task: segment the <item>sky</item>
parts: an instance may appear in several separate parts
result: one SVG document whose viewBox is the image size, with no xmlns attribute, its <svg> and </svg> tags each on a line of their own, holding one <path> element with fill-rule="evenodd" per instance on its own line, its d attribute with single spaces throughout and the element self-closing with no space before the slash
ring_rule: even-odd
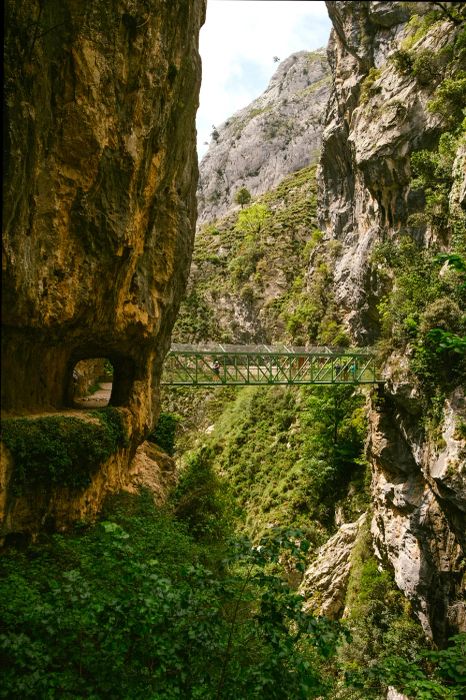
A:
<svg viewBox="0 0 466 700">
<path fill-rule="evenodd" d="M 275 55 L 283 60 L 296 51 L 311 50 L 326 46 L 331 25 L 324 2 L 312 0 L 208 0 L 206 21 L 200 33 L 200 52 L 202 60 L 202 79 L 199 110 L 197 116 L 198 144 L 199 160 L 205 154 L 213 125 L 218 126 L 235 112 L 246 106 L 264 91 L 278 65 L 274 60 Z"/>
</svg>

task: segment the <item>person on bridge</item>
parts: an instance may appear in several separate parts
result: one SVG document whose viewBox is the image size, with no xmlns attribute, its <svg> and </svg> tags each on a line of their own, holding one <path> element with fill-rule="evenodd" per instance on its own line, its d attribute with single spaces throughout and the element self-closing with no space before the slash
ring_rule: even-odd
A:
<svg viewBox="0 0 466 700">
<path fill-rule="evenodd" d="M 213 370 L 216 378 L 220 379 L 220 364 L 218 360 L 219 359 L 215 359 L 213 366 Z"/>
</svg>

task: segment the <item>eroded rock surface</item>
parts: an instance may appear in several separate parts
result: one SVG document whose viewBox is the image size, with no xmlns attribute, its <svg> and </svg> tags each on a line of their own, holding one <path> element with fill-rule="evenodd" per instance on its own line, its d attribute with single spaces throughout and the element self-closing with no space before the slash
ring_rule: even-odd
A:
<svg viewBox="0 0 466 700">
<path fill-rule="evenodd" d="M 420 81 L 412 72 L 397 69 L 394 52 L 406 45 L 402 42 L 410 36 L 412 55 L 446 56 L 459 28 L 444 17 L 415 36 L 408 22 L 409 4 L 393 2 L 326 2 L 334 28 L 329 42 L 329 60 L 334 78 L 326 119 L 319 173 L 319 216 L 324 235 L 323 246 L 338 243 L 334 260 L 332 288 L 343 322 L 356 344 L 371 344 L 380 334 L 377 305 L 384 291 L 370 260 L 376 245 L 408 231 L 423 246 L 437 244 L 448 250 L 448 241 L 426 225 L 417 227 L 407 221 L 424 210 L 426 200 L 412 186 L 410 159 L 412 151 L 434 147 L 444 127 L 428 106 L 436 86 L 436 79 Z M 466 446 L 464 438 L 464 393 L 460 387 L 446 396 L 438 430 L 429 433 L 425 427 L 419 395 L 411 381 L 408 356 L 392 355 L 385 366 L 387 382 L 382 400 L 374 400 L 370 418 L 371 432 L 368 453 L 373 469 L 372 492 L 374 511 L 372 531 L 379 558 L 394 570 L 397 585 L 410 600 L 427 634 L 442 644 L 454 631 L 466 629 L 464 564 L 466 520 L 465 480 Z M 464 145 L 459 144 L 453 169 L 453 185 L 450 192 L 450 215 L 460 211 L 463 218 L 466 168 Z M 417 3 L 417 12 L 427 12 L 430 3 Z M 315 273 L 311 264 L 309 278 Z"/>
<path fill-rule="evenodd" d="M 314 614 L 323 615 L 335 620 L 342 614 L 345 604 L 345 598 L 351 567 L 351 556 L 358 534 L 367 516 L 364 512 L 356 522 L 343 524 L 336 533 L 319 550 L 316 558 L 305 573 L 299 590 L 306 599 L 305 608 L 309 610 Z"/>
<path fill-rule="evenodd" d="M 56 4 L 22 0 L 7 3 L 5 47 L 5 150 L 2 317 L 2 398 L 4 410 L 15 415 L 46 410 L 60 410 L 69 405 L 73 366 L 83 358 L 109 358 L 115 370 L 110 404 L 124 408 L 130 447 L 120 455 L 122 474 L 158 412 L 158 379 L 190 264 L 196 213 L 197 158 L 195 140 L 195 120 L 200 80 L 198 34 L 205 15 L 205 0 L 149 0 L 143 4 L 132 1 L 80 3 L 69 0 Z"/>
<path fill-rule="evenodd" d="M 342 245 L 334 267 L 334 289 L 337 303 L 354 338 L 361 344 L 371 344 L 378 333 L 377 282 L 369 262 L 375 245 L 388 237 L 396 236 L 406 224 L 409 215 L 418 213 L 426 203 L 410 190 L 410 156 L 413 150 L 427 148 L 439 137 L 441 119 L 426 108 L 435 84 L 420 85 L 413 74 L 402 73 L 391 59 L 409 33 L 406 23 L 409 14 L 402 3 L 372 2 L 361 3 L 341 2 L 328 2 L 327 7 L 334 26 L 328 48 L 334 80 L 326 117 L 319 171 L 319 222 L 325 234 L 324 241 L 337 240 Z M 413 46 L 418 53 L 427 50 L 437 52 L 451 43 L 457 28 L 447 21 L 426 32 Z"/>
<path fill-rule="evenodd" d="M 373 465 L 372 495 L 374 510 L 372 533 L 379 556 L 393 567 L 397 585 L 411 602 L 427 634 L 441 640 L 447 638 L 453 631 L 466 629 L 466 605 L 464 601 L 464 552 L 466 548 L 466 500 L 464 496 L 466 484 L 466 441 L 461 437 L 460 424 L 466 417 L 466 403 L 463 391 L 459 389 L 445 400 L 443 430 L 438 444 L 426 439 L 419 427 L 419 415 L 414 411 L 415 401 L 408 405 L 402 395 L 399 399 L 396 389 L 388 393 L 370 417 L 371 434 L 368 452 Z"/>
<path fill-rule="evenodd" d="M 330 90 L 330 73 L 324 49 L 312 52 L 302 51 L 291 55 L 280 64 L 266 91 L 249 105 L 236 113 L 216 130 L 207 153 L 201 161 L 198 194 L 200 224 L 223 216 L 232 208 L 239 208 L 234 199 L 236 192 L 242 187 L 246 187 L 254 197 L 273 188 L 288 174 L 317 163 L 320 152 L 324 113 Z"/>
</svg>

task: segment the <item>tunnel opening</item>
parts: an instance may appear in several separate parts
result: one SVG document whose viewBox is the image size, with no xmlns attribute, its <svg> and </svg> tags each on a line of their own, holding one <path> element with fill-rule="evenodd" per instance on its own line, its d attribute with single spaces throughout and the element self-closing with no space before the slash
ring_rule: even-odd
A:
<svg viewBox="0 0 466 700">
<path fill-rule="evenodd" d="M 103 357 L 84 359 L 80 360 L 73 365 L 71 373 L 69 390 L 70 402 L 75 408 L 99 408 L 107 406 L 111 403 L 111 399 L 114 385 L 114 365 L 109 358 Z"/>
<path fill-rule="evenodd" d="M 117 353 L 108 354 L 86 353 L 77 351 L 72 357 L 68 367 L 65 394 L 66 404 L 74 408 L 99 408 L 109 406 L 127 406 L 130 401 L 136 374 L 136 364 L 133 358 Z"/>
</svg>

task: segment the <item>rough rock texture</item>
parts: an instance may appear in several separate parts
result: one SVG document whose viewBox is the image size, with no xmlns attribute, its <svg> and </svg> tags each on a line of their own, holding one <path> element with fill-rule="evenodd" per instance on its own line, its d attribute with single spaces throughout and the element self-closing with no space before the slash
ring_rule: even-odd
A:
<svg viewBox="0 0 466 700">
<path fill-rule="evenodd" d="M 381 292 L 369 259 L 376 243 L 398 236 L 410 216 L 423 210 L 424 202 L 410 187 L 410 152 L 433 146 L 441 131 L 439 117 L 426 109 L 436 82 L 419 83 L 412 73 L 399 71 L 390 57 L 412 31 L 406 24 L 410 4 L 394 2 L 326 2 L 334 28 L 329 42 L 329 60 L 334 78 L 323 138 L 322 155 L 318 172 L 319 184 L 320 224 L 324 232 L 323 246 L 337 240 L 341 245 L 335 259 L 333 293 L 351 337 L 360 344 L 371 344 L 378 335 L 377 303 Z M 428 436 L 424 428 L 418 396 L 409 383 L 407 356 L 392 357 L 387 368 L 387 383 L 382 401 L 374 401 L 368 455 L 372 464 L 374 515 L 372 530 L 380 558 L 393 567 L 398 586 L 411 601 L 427 633 L 441 644 L 454 631 L 466 628 L 464 564 L 466 520 L 465 481 L 466 445 L 464 439 L 464 394 L 460 388 L 446 398 L 439 437 Z M 452 43 L 457 27 L 451 22 L 442 20 L 424 31 L 411 47 L 418 53 L 425 49 L 436 52 Z M 465 150 L 460 145 L 453 170 L 455 181 L 450 194 L 450 212 L 464 208 L 466 183 Z M 436 241 L 429 227 L 411 232 L 426 246 Z M 430 9 L 428 3 L 417 3 L 418 12 Z"/>
<path fill-rule="evenodd" d="M 200 174 L 198 190 L 199 223 L 217 219 L 236 206 L 233 199 L 238 189 L 245 186 L 253 196 L 261 194 L 273 188 L 288 174 L 310 165 L 316 164 L 320 152 L 323 118 L 330 89 L 330 73 L 325 51 L 321 49 L 313 52 L 303 51 L 293 54 L 280 64 L 266 91 L 249 105 L 235 114 L 217 129 L 208 151 L 200 163 Z"/>
<path fill-rule="evenodd" d="M 286 316 L 294 301 L 291 290 L 295 290 L 294 297 L 298 297 L 308 258 L 306 247 L 317 222 L 316 207 L 315 167 L 303 169 L 284 178 L 276 188 L 257 198 L 249 211 L 253 211 L 255 204 L 266 209 L 266 219 L 259 225 L 253 225 L 249 228 L 238 228 L 238 211 L 213 224 L 202 226 L 197 233 L 186 298 L 182 302 L 173 337 L 178 342 L 268 343 L 288 341 L 285 334 Z"/>
<path fill-rule="evenodd" d="M 305 608 L 309 610 L 314 614 L 323 615 L 333 619 L 338 618 L 344 610 L 346 592 L 351 566 L 351 554 L 359 532 L 367 516 L 364 512 L 356 522 L 343 524 L 334 536 L 329 539 L 319 550 L 316 558 L 306 571 L 299 589 L 301 594 L 306 598 Z"/>
<path fill-rule="evenodd" d="M 105 497 L 119 490 L 125 490 L 136 494 L 141 488 L 147 489 L 153 494 L 155 502 L 161 505 L 176 481 L 175 462 L 152 443 L 145 441 L 137 449 L 133 460 L 129 462 L 130 452 L 127 448 L 120 450 L 100 466 L 89 487 L 81 491 L 63 488 L 58 488 L 51 492 L 34 489 L 26 490 L 18 497 L 12 498 L 8 487 L 13 471 L 13 465 L 8 451 L 0 442 L 0 544 L 7 537 L 10 541 L 20 535 L 25 538 L 33 537 L 42 529 L 64 530 L 75 522 L 89 520 L 96 516 Z M 82 413 L 70 411 L 66 415 L 87 419 Z"/>
<path fill-rule="evenodd" d="M 155 501 L 159 506 L 165 503 L 169 492 L 176 484 L 176 462 L 168 455 L 151 442 L 145 441 L 138 448 L 134 459 L 131 466 L 130 475 L 131 479 L 130 483 L 125 489 L 131 492 L 138 492 L 141 488 L 148 489 L 152 494 Z"/>
<path fill-rule="evenodd" d="M 419 428 L 419 403 L 406 385 L 397 392 L 393 390 L 387 392 L 370 416 L 371 431 L 369 453 L 373 467 L 372 494 L 374 509 L 372 532 L 378 555 L 393 567 L 397 585 L 410 600 L 427 634 L 439 640 L 446 639 L 453 630 L 466 630 L 466 619 L 464 555 L 466 548 L 466 441 L 461 437 L 460 424 L 466 420 L 466 402 L 463 390 L 459 388 L 445 401 L 443 431 L 437 445 L 425 439 Z"/>
<path fill-rule="evenodd" d="M 53 489 L 32 487 L 27 487 L 19 494 L 13 493 L 10 484 L 14 469 L 10 452 L 1 444 L 0 462 L 0 544 L 6 536 L 11 542 L 19 535 L 24 538 L 35 537 L 38 532 L 44 529 L 64 530 L 74 522 L 93 518 L 98 512 L 102 503 L 106 496 L 125 487 L 130 479 L 128 466 L 131 461 L 131 446 L 116 451 L 110 458 L 100 465 L 98 470 L 92 477 L 91 483 L 86 489 L 80 490 L 57 487 Z M 59 414 L 81 418 L 86 421 L 96 421 L 90 416 L 78 411 L 67 411 Z M 129 410 L 123 408 L 124 417 L 128 417 Z"/>
<path fill-rule="evenodd" d="M 83 3 L 67 0 L 45 4 L 34 0 L 7 2 L 5 48 L 5 152 L 2 323 L 2 398 L 4 410 L 16 414 L 61 408 L 69 406 L 73 366 L 82 359 L 104 357 L 112 361 L 115 372 L 110 404 L 125 407 L 131 443 L 122 472 L 157 414 L 159 374 L 190 263 L 196 212 L 197 161 L 194 124 L 200 80 L 198 34 L 205 15 L 205 0 L 150 0 Z"/>
<path fill-rule="evenodd" d="M 383 238 L 396 235 L 405 224 L 409 215 L 418 212 L 422 203 L 409 191 L 411 150 L 429 147 L 439 132 L 439 117 L 425 109 L 432 93 L 428 85 L 421 89 L 414 76 L 401 73 L 388 58 L 399 48 L 406 33 L 407 10 L 401 2 L 328 2 L 327 6 L 334 26 L 328 48 L 329 60 L 334 76 L 334 84 L 326 117 L 319 173 L 319 218 L 326 240 L 336 239 L 342 243 L 341 253 L 335 265 L 334 274 L 336 300 L 354 337 L 362 344 L 370 344 L 377 335 L 378 319 L 376 308 L 377 296 L 369 260 L 375 244 Z M 428 49 L 437 51 L 451 42 L 454 26 L 446 22 L 417 41 L 416 50 Z M 366 79 L 366 95 L 361 97 L 361 86 L 372 68 L 375 72 L 370 90 Z"/>
</svg>

